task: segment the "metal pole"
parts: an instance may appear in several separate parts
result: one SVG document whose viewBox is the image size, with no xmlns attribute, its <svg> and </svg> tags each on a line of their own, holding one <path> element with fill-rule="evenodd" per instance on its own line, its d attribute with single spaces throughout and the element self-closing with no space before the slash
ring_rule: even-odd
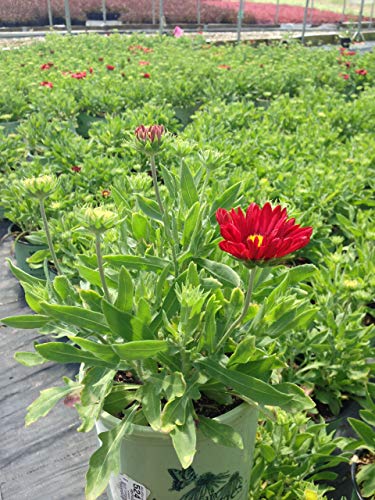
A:
<svg viewBox="0 0 375 500">
<path fill-rule="evenodd" d="M 365 0 L 361 0 L 360 9 L 358 20 L 357 30 L 353 37 L 353 40 L 358 40 L 356 39 L 364 40 L 364 37 L 362 33 L 362 27 L 363 15 Z"/>
<path fill-rule="evenodd" d="M 301 41 L 304 45 L 305 41 L 305 37 L 306 29 L 307 19 L 309 4 L 309 0 L 306 0 L 306 2 L 304 12 L 303 25 L 302 30 Z"/>
<path fill-rule="evenodd" d="M 48 14 L 49 24 L 50 28 L 53 28 L 53 18 L 52 13 L 51 0 L 47 0 L 47 6 Z"/>
<path fill-rule="evenodd" d="M 107 21 L 107 13 L 106 4 L 106 0 L 102 0 L 102 6 L 103 22 L 106 23 Z"/>
<path fill-rule="evenodd" d="M 373 27 L 374 8 L 375 4 L 375 0 L 373 0 L 372 3 L 371 7 L 370 18 L 369 27 Z"/>
<path fill-rule="evenodd" d="M 237 30 L 237 42 L 240 42 L 241 38 L 242 18 L 243 20 L 244 10 L 244 4 L 245 0 L 240 0 L 238 15 Z"/>
<path fill-rule="evenodd" d="M 311 0 L 310 11 L 310 22 L 311 26 L 313 22 L 313 14 L 314 4 L 314 0 Z"/>
<path fill-rule="evenodd" d="M 156 23 L 156 9 L 155 0 L 152 0 L 152 24 L 155 25 Z"/>
<path fill-rule="evenodd" d="M 163 25 L 164 13 L 163 4 L 163 0 L 159 0 L 159 33 L 162 34 L 163 34 L 164 27 Z"/>
<path fill-rule="evenodd" d="M 345 18 L 346 7 L 347 5 L 347 0 L 344 0 L 343 3 L 343 7 L 341 19 L 341 22 L 343 22 Z"/>
<path fill-rule="evenodd" d="M 71 23 L 70 8 L 69 4 L 69 0 L 64 0 L 65 12 L 66 27 L 69 34 L 71 34 L 72 28 Z"/>
<path fill-rule="evenodd" d="M 201 0 L 197 0 L 197 24 L 200 25 L 201 23 Z"/>
<path fill-rule="evenodd" d="M 279 22 L 279 16 L 280 4 L 280 0 L 276 0 L 276 9 L 275 14 L 274 23 L 276 26 Z"/>
</svg>

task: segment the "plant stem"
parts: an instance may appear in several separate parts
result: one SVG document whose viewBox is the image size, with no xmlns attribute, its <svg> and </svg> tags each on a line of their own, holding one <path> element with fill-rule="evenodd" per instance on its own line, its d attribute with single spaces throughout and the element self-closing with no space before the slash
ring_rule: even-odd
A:
<svg viewBox="0 0 375 500">
<path fill-rule="evenodd" d="M 175 275 L 177 278 L 178 272 L 178 267 L 177 256 L 175 247 L 175 243 L 174 243 L 170 226 L 170 223 L 167 212 L 164 210 L 157 181 L 157 173 L 155 161 L 155 156 L 153 153 L 150 157 L 151 170 L 153 183 L 154 188 L 156 197 L 160 212 L 161 212 L 165 230 L 166 235 L 171 245 L 173 262 L 174 264 Z"/>
<path fill-rule="evenodd" d="M 108 302 L 111 302 L 110 297 L 109 291 L 107 286 L 105 277 L 104 270 L 102 255 L 101 250 L 101 235 L 98 231 L 95 234 L 96 241 L 95 239 L 96 252 L 98 264 L 98 268 L 101 281 L 104 292 L 105 297 Z"/>
<path fill-rule="evenodd" d="M 240 316 L 230 325 L 227 331 L 224 335 L 219 342 L 217 346 L 216 351 L 222 346 L 226 344 L 225 343 L 229 338 L 232 332 L 240 325 L 247 314 L 251 299 L 257 268 L 252 268 L 249 274 L 249 279 L 247 291 L 242 312 Z"/>
<path fill-rule="evenodd" d="M 151 170 L 153 183 L 154 188 L 157 201 L 162 216 L 164 216 L 164 208 L 161 199 L 158 185 L 157 180 L 157 174 L 155 162 L 155 155 L 152 154 L 150 157 Z"/>
<path fill-rule="evenodd" d="M 44 200 L 40 197 L 39 203 L 40 207 L 40 211 L 47 239 L 48 246 L 58 275 L 62 275 L 62 272 L 58 262 L 56 254 L 54 248 L 51 235 L 50 232 L 47 218 L 44 204 Z"/>
</svg>

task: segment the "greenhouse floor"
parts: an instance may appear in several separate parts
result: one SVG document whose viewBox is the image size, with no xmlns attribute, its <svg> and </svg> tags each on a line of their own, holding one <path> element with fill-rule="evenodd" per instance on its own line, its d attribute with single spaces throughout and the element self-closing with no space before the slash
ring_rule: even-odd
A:
<svg viewBox="0 0 375 500">
<path fill-rule="evenodd" d="M 0 367 L 1 415 L 2 431 L 0 461 L 0 500 L 84 500 L 84 488 L 88 459 L 97 445 L 95 433 L 85 434 L 76 432 L 79 423 L 76 412 L 60 403 L 52 410 L 53 418 L 47 416 L 28 428 L 24 427 L 25 408 L 39 395 L 39 391 L 49 387 L 59 385 L 63 376 L 73 377 L 77 370 L 77 365 L 66 366 L 50 363 L 46 365 L 31 368 L 22 366 L 13 359 L 14 352 L 30 350 L 32 342 L 42 339 L 34 330 L 17 330 L 3 326 L 0 338 L 0 350 L 3 355 Z M 12 277 L 4 260 L 12 254 L 12 243 L 8 239 L 0 244 L 0 317 L 11 315 L 26 314 L 29 310 L 24 300 L 22 290 L 16 279 Z M 6 233 L 8 224 L 3 221 L 0 225 L 0 238 Z M 106 494 L 99 499 L 106 500 Z"/>
</svg>

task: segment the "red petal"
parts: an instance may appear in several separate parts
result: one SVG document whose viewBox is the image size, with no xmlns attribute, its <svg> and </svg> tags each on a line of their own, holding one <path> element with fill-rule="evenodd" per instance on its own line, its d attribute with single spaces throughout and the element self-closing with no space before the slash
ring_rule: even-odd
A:
<svg viewBox="0 0 375 500">
<path fill-rule="evenodd" d="M 232 224 L 225 224 L 220 227 L 220 231 L 223 238 L 230 241 L 235 242 L 242 242 L 243 237 L 242 239 L 241 232 Z"/>
</svg>

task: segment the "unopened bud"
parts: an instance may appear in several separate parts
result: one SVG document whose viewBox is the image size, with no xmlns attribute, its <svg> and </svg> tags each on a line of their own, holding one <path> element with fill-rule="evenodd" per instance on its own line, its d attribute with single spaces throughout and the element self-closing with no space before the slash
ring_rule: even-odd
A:
<svg viewBox="0 0 375 500">
<path fill-rule="evenodd" d="M 159 151 L 162 141 L 162 137 L 165 132 L 164 125 L 153 125 L 147 126 L 141 125 L 136 128 L 135 133 L 139 148 L 145 152 L 154 154 Z"/>
<path fill-rule="evenodd" d="M 23 180 L 22 182 L 23 186 L 28 193 L 34 195 L 39 199 L 43 199 L 46 198 L 56 190 L 58 183 L 58 179 L 51 175 L 44 175 L 37 177 L 31 177 Z"/>
<path fill-rule="evenodd" d="M 90 207 L 85 209 L 82 217 L 82 221 L 87 228 L 91 231 L 95 233 L 101 233 L 106 231 L 110 229 L 115 226 L 118 221 L 117 214 L 109 210 L 105 209 L 101 207 Z"/>
</svg>

